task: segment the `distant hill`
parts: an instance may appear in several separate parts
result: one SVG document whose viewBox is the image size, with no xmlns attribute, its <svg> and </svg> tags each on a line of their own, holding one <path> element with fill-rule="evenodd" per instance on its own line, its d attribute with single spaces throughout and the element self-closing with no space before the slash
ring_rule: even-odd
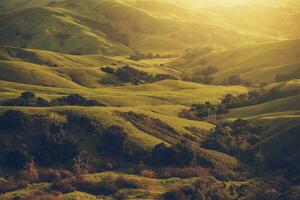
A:
<svg viewBox="0 0 300 200">
<path fill-rule="evenodd" d="M 269 83 L 274 82 L 276 78 L 285 77 L 285 80 L 290 80 L 300 78 L 300 40 L 288 40 L 282 41 L 254 45 L 223 51 L 214 52 L 201 56 L 196 54 L 191 58 L 181 58 L 170 65 L 175 66 L 175 68 L 184 72 L 190 71 L 195 72 L 200 70 L 208 66 L 215 66 L 218 70 L 218 72 L 212 75 L 216 78 L 216 82 L 223 83 L 226 79 L 232 75 L 238 75 L 243 79 L 248 80 L 255 84 L 259 84 L 265 82 Z"/>
<path fill-rule="evenodd" d="M 232 28 L 224 24 L 220 17 L 215 21 L 212 17 L 213 13 L 209 13 L 171 3 L 152 0 L 141 3 L 129 1 L 103 1 L 89 0 L 85 1 L 75 0 L 56 1 L 46 0 L 23 0 L 15 2 L 5 0 L 0 3 L 0 10 L 2 10 L 0 17 L 1 26 L 0 31 L 1 36 L 0 45 L 11 45 L 21 47 L 50 50 L 74 54 L 98 54 L 115 55 L 130 54 L 133 48 L 144 51 L 155 52 L 182 52 L 183 49 L 205 45 L 211 45 L 219 47 L 226 47 L 239 46 L 245 43 L 270 40 L 269 36 L 262 36 Z"/>
</svg>

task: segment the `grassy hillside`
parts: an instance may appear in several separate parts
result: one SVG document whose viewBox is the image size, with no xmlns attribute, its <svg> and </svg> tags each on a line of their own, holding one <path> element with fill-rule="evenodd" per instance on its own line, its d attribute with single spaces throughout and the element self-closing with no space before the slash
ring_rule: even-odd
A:
<svg viewBox="0 0 300 200">
<path fill-rule="evenodd" d="M 222 199 L 235 200 L 270 199 L 279 200 L 286 199 L 299 174 L 299 142 L 300 92 L 300 40 L 299 11 L 293 7 L 266 7 L 266 3 L 253 6 L 256 0 L 241 1 L 244 5 L 237 6 L 236 1 L 229 1 L 227 6 L 209 7 L 222 1 L 198 1 L 199 8 L 190 7 L 194 1 L 142 0 L 0 0 L 0 199 L 68 199 L 148 199 L 172 200 L 179 199 Z M 239 75 L 244 82 L 239 85 L 230 84 L 227 80 L 231 75 Z M 202 76 L 203 79 L 188 79 L 188 75 Z M 213 81 L 203 81 L 211 75 L 215 77 Z M 261 84 L 261 88 L 254 93 L 255 86 Z M 270 0 L 273 6 L 278 5 L 276 0 Z M 246 81 L 252 82 L 251 87 L 246 87 Z"/>
<path fill-rule="evenodd" d="M 236 109 L 233 109 L 227 116 L 227 117 L 232 118 L 253 118 L 276 117 L 292 117 L 296 118 L 299 114 L 299 112 L 300 108 L 298 103 L 300 96 L 296 95 L 297 96 L 293 96 L 275 100 L 265 103 L 252 106 L 244 107 Z"/>
<path fill-rule="evenodd" d="M 300 153 L 299 145 L 297 143 L 300 137 L 299 134 L 299 125 L 297 124 L 283 131 L 278 134 L 268 138 L 260 143 L 255 147 L 256 151 L 261 152 L 265 158 L 265 162 L 272 168 L 279 168 L 283 166 L 288 166 L 290 169 L 289 173 L 293 180 L 299 179 L 299 174 L 296 173 L 300 166 L 298 161 Z"/>
<path fill-rule="evenodd" d="M 215 52 L 202 56 L 195 55 L 193 58 L 185 59 L 186 58 L 180 59 L 170 65 L 176 66 L 176 69 L 185 72 L 191 71 L 196 72 L 207 66 L 217 66 L 218 72 L 212 75 L 216 78 L 217 82 L 221 83 L 231 75 L 238 75 L 243 79 L 248 80 L 255 84 L 266 82 L 270 83 L 275 81 L 276 75 L 285 75 L 289 80 L 297 78 L 299 74 L 300 58 L 299 52 L 300 44 L 300 40 L 289 40 L 283 41 L 262 44 L 252 45 L 225 51 Z"/>
<path fill-rule="evenodd" d="M 204 45 L 211 45 L 221 47 L 227 47 L 252 42 L 265 40 L 268 38 L 250 33 L 246 33 L 242 31 L 222 25 L 222 21 L 207 20 L 211 14 L 199 11 L 172 3 L 156 1 L 147 1 L 142 4 L 131 1 L 100 1 L 90 0 L 83 2 L 78 0 L 74 1 L 43 1 L 23 0 L 18 3 L 5 2 L 1 4 L 5 12 L 0 16 L 1 27 L 0 32 L 2 36 L 0 42 L 1 45 L 11 45 L 30 48 L 51 50 L 75 54 L 102 54 L 113 55 L 128 54 L 132 52 L 132 48 L 152 52 L 176 53 L 180 52 L 184 49 Z"/>
<path fill-rule="evenodd" d="M 107 54 L 124 54 L 125 52 L 129 52 L 129 48 L 113 40 L 103 32 L 105 27 L 101 27 L 101 24 L 93 28 L 84 23 L 85 18 L 80 21 L 74 17 L 71 12 L 62 8 L 41 7 L 34 6 L 14 11 L 1 16 L 0 19 L 2 25 L 0 30 L 2 37 L 0 43 L 3 45 L 12 45 L 20 47 L 24 47 L 40 49 L 45 49 L 63 52 L 78 54 L 101 53 L 105 52 Z M 107 24 L 108 28 L 114 29 Z"/>
</svg>

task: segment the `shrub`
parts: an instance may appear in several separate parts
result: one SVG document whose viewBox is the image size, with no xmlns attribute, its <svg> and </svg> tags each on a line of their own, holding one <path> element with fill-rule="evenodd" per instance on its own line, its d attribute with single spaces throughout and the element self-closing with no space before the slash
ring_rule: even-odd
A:
<svg viewBox="0 0 300 200">
<path fill-rule="evenodd" d="M 1 182 L 0 183 L 0 194 L 3 193 L 4 193 L 15 191 L 26 187 L 30 184 L 26 181 L 22 180 L 9 180 L 11 181 Z"/>
<path fill-rule="evenodd" d="M 209 102 L 204 103 L 206 104 L 196 104 L 192 105 L 191 111 L 195 114 L 194 115 L 201 119 L 207 119 L 216 120 L 218 114 L 219 115 L 226 114 L 228 111 L 225 105 L 223 104 L 218 105 L 214 105 Z"/>
<path fill-rule="evenodd" d="M 171 177 L 186 178 L 200 177 L 204 177 L 209 176 L 209 175 L 208 171 L 200 167 L 187 167 L 183 168 L 169 167 L 171 168 L 162 169 L 160 175 L 160 177 L 165 178 Z M 165 175 L 166 174 L 169 176 L 165 177 Z"/>
<path fill-rule="evenodd" d="M 63 135 L 56 135 L 58 136 L 48 135 L 42 135 L 36 140 L 38 145 L 36 147 L 32 147 L 35 149 L 32 153 L 38 163 L 39 164 L 43 166 L 51 166 L 57 164 L 71 164 L 74 157 L 75 157 L 79 154 L 79 150 L 77 144 Z"/>
<path fill-rule="evenodd" d="M 219 71 L 218 70 L 217 68 L 213 66 L 208 66 L 210 67 L 207 67 L 203 69 L 202 68 L 201 74 L 204 76 L 209 76 Z"/>
<path fill-rule="evenodd" d="M 115 72 L 115 70 L 113 68 L 109 67 L 102 67 L 101 70 L 106 73 L 110 74 L 114 74 Z"/>
<path fill-rule="evenodd" d="M 155 166 L 170 166 L 174 165 L 179 166 L 189 166 L 194 157 L 194 153 L 185 145 L 181 143 L 168 147 L 163 143 L 157 145 L 152 149 L 151 154 L 151 163 Z"/>
<path fill-rule="evenodd" d="M 33 183 L 38 181 L 39 179 L 39 173 L 34 161 L 32 160 L 25 165 L 25 169 L 21 171 L 21 178 L 24 180 L 28 181 L 29 183 Z"/>
<path fill-rule="evenodd" d="M 131 54 L 129 57 L 129 59 L 136 61 L 138 61 L 144 59 L 148 59 L 163 58 L 171 58 L 176 57 L 175 55 L 171 55 L 169 54 L 165 55 L 155 54 L 151 53 L 145 54 L 138 52 L 134 54 Z"/>
<path fill-rule="evenodd" d="M 0 128 L 5 129 L 23 129 L 25 125 L 26 119 L 26 117 L 24 113 L 20 111 L 13 110 L 9 110 L 5 112 L 4 113 L 0 118 Z"/>
<path fill-rule="evenodd" d="M 90 100 L 78 94 L 73 94 L 63 97 L 57 99 L 52 102 L 53 105 L 64 105 L 81 106 L 103 106 L 105 105 L 94 100 Z"/>
<path fill-rule="evenodd" d="M 36 95 L 32 92 L 28 91 L 30 92 L 25 92 L 20 95 L 17 99 L 13 99 L 5 101 L 2 105 L 7 106 L 29 106 L 40 107 L 44 107 L 49 106 L 49 102 L 47 100 L 40 97 L 36 97 Z"/>
<path fill-rule="evenodd" d="M 106 153 L 110 155 L 125 155 L 128 149 L 128 137 L 126 133 L 124 131 L 122 127 L 113 125 L 105 130 L 101 137 L 101 145 L 98 146 L 98 151 L 104 153 Z"/>
<path fill-rule="evenodd" d="M 60 180 L 72 178 L 73 176 L 73 174 L 69 171 L 62 169 L 58 169 L 44 168 L 40 168 L 39 171 L 39 180 L 42 182 L 56 182 Z"/>
<path fill-rule="evenodd" d="M 74 157 L 73 164 L 73 172 L 75 175 L 75 176 L 79 177 L 83 174 L 87 174 L 89 172 L 90 168 L 89 162 L 89 158 L 86 152 L 81 152 L 75 159 Z"/>
<path fill-rule="evenodd" d="M 217 150 L 228 154 L 236 156 L 241 159 L 245 161 L 252 160 L 252 155 L 249 155 L 249 150 L 251 146 L 257 143 L 260 139 L 259 133 L 262 131 L 262 127 L 256 126 L 245 120 L 239 119 L 231 123 L 226 123 L 218 124 L 214 130 L 209 134 L 207 140 L 203 143 L 204 147 L 211 149 Z"/>
<path fill-rule="evenodd" d="M 36 97 L 34 93 L 29 91 L 30 92 L 25 92 L 21 94 L 20 98 L 25 99 L 34 99 Z"/>
<path fill-rule="evenodd" d="M 19 200 L 60 200 L 64 199 L 59 195 L 55 195 L 46 193 L 39 191 L 41 192 L 35 192 L 30 194 L 30 195 L 26 197 L 21 197 L 17 199 Z"/>
<path fill-rule="evenodd" d="M 70 178 L 68 179 L 60 180 L 55 182 L 51 185 L 51 189 L 54 190 L 60 191 L 60 192 L 64 193 L 68 193 L 76 191 L 76 179 L 72 178 Z"/>
<path fill-rule="evenodd" d="M 189 200 L 185 195 L 180 189 L 175 189 L 171 190 L 162 195 L 161 199 L 164 200 Z"/>
<path fill-rule="evenodd" d="M 2 128 L 18 130 L 9 135 L 8 135 L 6 140 L 1 140 L 0 143 L 2 148 L 1 152 L 4 162 L 1 164 L 17 169 L 22 169 L 29 159 L 27 158 L 32 158 L 36 161 L 38 165 L 45 166 L 50 166 L 58 164 L 60 165 L 65 164 L 71 164 L 73 158 L 79 154 L 77 144 L 64 133 L 64 126 L 67 121 L 65 117 L 56 113 L 51 113 L 47 115 L 39 115 L 35 114 L 31 115 L 26 115 L 22 112 L 18 111 L 7 111 L 0 117 L 0 121 Z"/>
<path fill-rule="evenodd" d="M 242 83 L 242 78 L 241 80 L 240 76 L 237 75 L 233 75 L 231 76 L 227 79 L 227 83 L 230 85 L 241 85 Z"/>
<path fill-rule="evenodd" d="M 5 165 L 12 168 L 17 169 L 22 169 L 25 165 L 28 159 L 28 157 L 24 151 L 19 150 L 15 150 L 10 152 L 5 155 Z"/>
<path fill-rule="evenodd" d="M 121 188 L 134 189 L 138 188 L 138 186 L 136 182 L 132 179 L 121 176 L 119 176 L 116 180 L 115 182 L 118 188 Z"/>
<path fill-rule="evenodd" d="M 177 188 L 171 190 L 162 195 L 162 199 L 165 200 L 197 200 L 202 199 L 200 191 L 195 187 L 191 185 L 184 185 Z"/>
<path fill-rule="evenodd" d="M 156 173 L 152 170 L 142 170 L 140 173 L 140 175 L 148 178 L 156 178 Z"/>
<path fill-rule="evenodd" d="M 127 66 L 123 66 L 125 67 L 121 67 L 116 70 L 114 70 L 110 68 L 102 68 L 101 70 L 114 75 L 118 77 L 122 82 L 127 83 L 131 83 L 135 85 L 137 85 L 145 83 L 151 83 L 163 80 L 170 79 L 174 79 L 172 80 L 178 79 L 175 77 L 170 75 L 164 74 L 160 74 L 154 75 L 146 73 L 147 72 L 140 71 L 134 68 Z"/>
<path fill-rule="evenodd" d="M 108 195 L 116 193 L 118 190 L 119 189 L 117 185 L 116 186 L 115 178 L 114 178 L 110 176 L 106 176 L 101 182 L 89 182 L 82 180 L 78 180 L 76 186 L 77 186 L 77 190 L 89 193 L 95 195 Z"/>
</svg>

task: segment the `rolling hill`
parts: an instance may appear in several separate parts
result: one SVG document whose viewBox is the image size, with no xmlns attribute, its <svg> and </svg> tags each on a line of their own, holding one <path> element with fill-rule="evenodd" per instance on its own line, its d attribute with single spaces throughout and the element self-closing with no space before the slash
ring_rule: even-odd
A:
<svg viewBox="0 0 300 200">
<path fill-rule="evenodd" d="M 300 92 L 300 30 L 298 3 L 292 0 L 246 1 L 229 1 L 227 6 L 221 5 L 219 0 L 206 1 L 132 0 L 1 0 L 0 8 L 0 199 L 31 199 L 31 195 L 55 195 L 59 199 L 159 199 L 163 200 L 176 199 L 240 199 L 244 200 L 261 199 L 281 200 L 286 198 L 289 189 L 298 184 L 299 170 L 299 142 Z M 271 96 L 265 101 L 229 110 L 222 100 L 227 94 L 250 100 L 244 95 L 254 89 Z M 188 75 L 198 75 L 205 68 L 210 66 L 218 68 L 213 74 L 214 80 L 211 85 L 194 82 L 184 78 Z M 238 75 L 242 79 L 252 82 L 251 86 L 224 84 L 231 75 Z"/>
<path fill-rule="evenodd" d="M 0 17 L 1 27 L 0 32 L 2 36 L 0 42 L 1 45 L 10 45 L 21 47 L 50 50 L 75 54 L 101 54 L 112 55 L 129 54 L 135 49 L 151 52 L 175 53 L 182 52 L 183 49 L 205 45 L 211 45 L 219 47 L 226 47 L 239 46 L 245 43 L 250 43 L 269 40 L 270 36 L 263 36 L 249 32 L 242 31 L 224 24 L 222 16 L 215 20 L 210 18 L 216 14 L 203 12 L 173 3 L 157 1 L 146 1 L 141 4 L 130 1 L 102 1 L 90 0 L 84 2 L 79 0 L 71 1 L 37 1 L 23 0 L 14 5 L 13 3 L 4 1 L 1 5 L 3 11 Z M 144 6 L 147 4 L 152 6 Z"/>
<path fill-rule="evenodd" d="M 221 83 L 232 75 L 238 75 L 243 79 L 248 80 L 257 85 L 264 82 L 271 83 L 275 81 L 277 75 L 281 75 L 285 76 L 287 80 L 297 79 L 298 78 L 300 63 L 300 40 L 296 39 L 297 40 L 289 40 L 253 45 L 243 47 L 224 51 L 214 52 L 201 56 L 194 55 L 194 57 L 188 59 L 182 58 L 169 65 L 175 66 L 176 69 L 186 72 L 190 71 L 195 72 L 200 69 L 209 66 L 215 66 L 219 71 L 212 75 L 216 78 L 216 82 Z"/>
</svg>

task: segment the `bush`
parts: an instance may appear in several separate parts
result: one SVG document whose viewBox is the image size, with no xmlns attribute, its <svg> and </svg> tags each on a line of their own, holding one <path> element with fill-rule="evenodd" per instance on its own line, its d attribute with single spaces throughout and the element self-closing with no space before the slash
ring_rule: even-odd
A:
<svg viewBox="0 0 300 200">
<path fill-rule="evenodd" d="M 7 110 L 0 118 L 0 128 L 3 129 L 23 129 L 25 125 L 26 119 L 26 117 L 24 113 L 20 111 L 12 110 Z"/>
<path fill-rule="evenodd" d="M 2 105 L 7 106 L 25 106 L 40 107 L 44 107 L 49 106 L 49 102 L 47 100 L 40 97 L 36 97 L 36 96 L 34 93 L 29 91 L 30 92 L 25 92 L 20 95 L 17 99 L 14 99 L 8 100 L 2 103 Z"/>
<path fill-rule="evenodd" d="M 204 76 L 209 76 L 219 71 L 218 70 L 217 68 L 213 66 L 208 66 L 210 67 L 207 67 L 203 69 L 202 68 L 201 74 Z"/>
<path fill-rule="evenodd" d="M 149 178 L 156 178 L 156 173 L 154 171 L 150 170 L 142 170 L 140 173 L 141 176 Z"/>
<path fill-rule="evenodd" d="M 102 144 L 98 146 L 98 151 L 102 153 L 105 153 L 111 155 L 118 155 L 120 156 L 126 154 L 126 153 L 128 149 L 128 137 L 126 133 L 124 131 L 122 127 L 113 125 L 105 130 L 101 137 L 101 142 Z"/>
<path fill-rule="evenodd" d="M 136 53 L 129 56 L 129 59 L 136 61 L 138 61 L 144 59 L 149 59 L 164 58 L 172 58 L 177 56 L 174 55 L 169 55 L 171 54 L 163 55 L 150 53 L 146 54 L 143 54 L 139 52 Z"/>
<path fill-rule="evenodd" d="M 76 179 L 72 178 L 67 179 L 61 180 L 60 180 L 56 182 L 55 182 L 51 185 L 51 189 L 54 190 L 55 190 L 59 191 L 63 193 L 68 193 L 76 191 Z"/>
<path fill-rule="evenodd" d="M 171 190 L 162 195 L 161 199 L 164 200 L 197 200 L 202 199 L 201 196 L 200 191 L 195 187 L 191 185 L 184 185 L 177 188 Z"/>
<path fill-rule="evenodd" d="M 231 76 L 227 79 L 227 83 L 230 85 L 241 85 L 242 83 L 242 78 L 241 80 L 240 76 L 237 75 L 233 75 Z"/>
<path fill-rule="evenodd" d="M 39 173 L 34 161 L 32 160 L 25 165 L 25 169 L 21 171 L 21 176 L 22 180 L 26 180 L 27 182 L 32 183 L 37 182 L 39 179 Z"/>
<path fill-rule="evenodd" d="M 218 115 L 226 114 L 228 111 L 227 107 L 224 104 L 214 105 L 209 102 L 204 103 L 206 104 L 196 104 L 192 105 L 191 111 L 195 114 L 194 115 L 201 119 L 205 119 L 216 120 Z"/>
<path fill-rule="evenodd" d="M 17 169 L 22 169 L 25 165 L 27 163 L 28 157 L 25 152 L 20 150 L 15 150 L 17 151 L 12 151 L 6 154 L 5 157 L 5 165 L 12 168 Z"/>
<path fill-rule="evenodd" d="M 127 83 L 131 83 L 135 85 L 137 85 L 147 83 L 151 83 L 163 80 L 170 79 L 174 80 L 178 78 L 165 74 L 160 74 L 154 75 L 146 73 L 147 72 L 140 71 L 134 68 L 127 66 L 123 66 L 125 67 L 121 67 L 116 70 L 112 70 L 114 69 L 108 67 L 102 68 L 100 69 L 103 71 L 114 75 L 118 77 L 122 82 Z"/>
<path fill-rule="evenodd" d="M 164 200 L 189 200 L 185 195 L 180 189 L 174 189 L 170 191 L 169 191 L 162 195 L 161 199 Z"/>
<path fill-rule="evenodd" d="M 77 190 L 89 193 L 95 195 L 108 195 L 116 193 L 119 189 L 117 185 L 116 184 L 116 179 L 110 176 L 106 176 L 101 182 L 89 182 L 82 180 L 78 180 L 76 186 L 77 186 Z"/>
<path fill-rule="evenodd" d="M 110 74 L 114 74 L 115 72 L 115 70 L 113 68 L 109 67 L 102 67 L 101 70 L 106 73 Z"/>
<path fill-rule="evenodd" d="M 53 105 L 64 105 L 81 106 L 103 106 L 105 105 L 94 100 L 90 100 L 78 94 L 73 94 L 60 98 L 57 99 L 52 102 Z"/>
<path fill-rule="evenodd" d="M 17 199 L 19 200 L 63 200 L 63 198 L 61 196 L 57 195 L 50 194 L 42 192 L 35 192 L 26 197 L 21 197 Z"/>
<path fill-rule="evenodd" d="M 168 168 L 160 170 L 160 174 L 159 177 L 163 178 L 176 177 L 186 179 L 186 178 L 201 177 L 208 177 L 209 175 L 208 171 L 200 167 L 187 167 L 183 168 L 172 167 Z M 165 176 L 166 175 L 168 176 Z"/>
<path fill-rule="evenodd" d="M 39 180 L 42 182 L 56 182 L 60 180 L 72 178 L 73 176 L 73 174 L 69 171 L 62 169 L 58 169 L 44 168 L 40 168 L 39 171 Z"/>
<path fill-rule="evenodd" d="M 25 92 L 21 94 L 21 96 L 16 99 L 6 100 L 8 101 L 3 102 L 2 106 L 24 106 L 39 107 L 58 106 L 67 105 L 88 106 L 105 106 L 105 105 L 94 100 L 90 100 L 78 94 L 73 94 L 60 98 L 53 100 L 49 103 L 47 100 L 40 97 L 36 97 L 34 93 L 32 92 Z"/>
<path fill-rule="evenodd" d="M 119 176 L 116 180 L 115 182 L 118 188 L 122 188 L 133 189 L 139 188 L 138 187 L 137 183 L 133 180 L 132 179 L 121 176 Z"/>
<path fill-rule="evenodd" d="M 189 166 L 191 163 L 194 157 L 194 153 L 185 145 L 181 143 L 179 143 L 170 147 L 167 147 L 164 143 L 156 145 L 152 150 L 151 153 L 151 164 L 155 166 L 173 166 L 171 165 L 180 166 Z"/>
<path fill-rule="evenodd" d="M 20 181 L 16 180 L 9 180 L 11 181 L 4 182 L 0 182 L 0 194 L 3 193 L 11 192 L 14 191 L 24 188 L 25 188 L 30 184 L 27 181 L 19 180 Z"/>
<path fill-rule="evenodd" d="M 232 155 L 236 156 L 244 161 L 251 160 L 252 155 L 249 155 L 249 150 L 251 146 L 256 144 L 260 139 L 259 133 L 262 131 L 262 127 L 256 126 L 245 120 L 239 119 L 231 123 L 226 123 L 218 124 L 216 128 L 209 134 L 207 140 L 203 143 L 204 147 L 215 150 Z"/>
<path fill-rule="evenodd" d="M 29 159 L 27 158 L 32 158 L 36 161 L 38 165 L 45 166 L 49 166 L 66 164 L 71 164 L 74 157 L 79 154 L 77 144 L 68 137 L 64 132 L 64 126 L 67 122 L 67 119 L 62 115 L 56 113 L 52 113 L 45 115 L 39 115 L 35 114 L 31 115 L 26 115 L 22 112 L 18 111 L 6 111 L 0 118 L 0 123 L 3 128 L 17 130 L 12 132 L 12 134 L 6 136 L 6 140 L 0 140 L 1 150 L 2 164 L 16 169 L 21 169 Z"/>
</svg>

